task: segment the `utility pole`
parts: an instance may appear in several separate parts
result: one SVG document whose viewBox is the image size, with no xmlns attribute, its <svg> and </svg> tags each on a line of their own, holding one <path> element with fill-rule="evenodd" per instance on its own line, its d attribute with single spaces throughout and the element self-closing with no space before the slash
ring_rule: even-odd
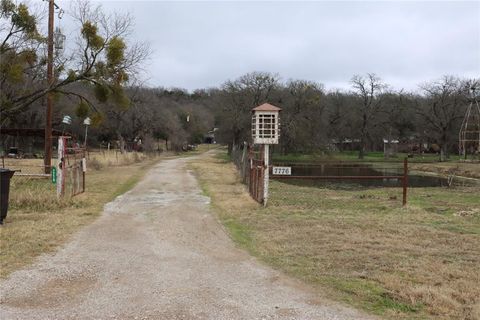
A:
<svg viewBox="0 0 480 320">
<path fill-rule="evenodd" d="M 46 113 L 45 136 L 44 165 L 45 174 L 49 174 L 51 170 L 52 146 L 52 121 L 53 101 L 53 97 L 52 92 L 47 92 L 47 108 Z M 54 0 L 49 0 L 48 37 L 48 44 L 47 67 L 47 77 L 48 87 L 52 86 L 54 82 L 53 69 L 53 50 L 54 42 L 53 44 L 54 24 L 54 9 L 55 5 Z"/>
</svg>

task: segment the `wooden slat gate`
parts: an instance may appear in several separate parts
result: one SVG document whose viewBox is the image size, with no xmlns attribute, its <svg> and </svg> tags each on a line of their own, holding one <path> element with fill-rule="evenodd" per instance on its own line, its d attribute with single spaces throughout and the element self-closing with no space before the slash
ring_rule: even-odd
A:
<svg viewBox="0 0 480 320">
<path fill-rule="evenodd" d="M 85 190 L 85 169 L 86 165 L 84 162 L 86 161 L 84 148 L 66 148 L 67 151 L 65 165 L 66 170 L 65 175 L 65 192 L 67 195 L 74 196 L 84 192 Z"/>
<path fill-rule="evenodd" d="M 249 186 L 249 192 L 253 199 L 260 203 L 263 203 L 264 189 L 264 185 L 265 163 L 263 157 L 263 151 L 255 151 L 251 148 L 249 148 L 249 157 L 250 171 L 248 184 Z"/>
</svg>

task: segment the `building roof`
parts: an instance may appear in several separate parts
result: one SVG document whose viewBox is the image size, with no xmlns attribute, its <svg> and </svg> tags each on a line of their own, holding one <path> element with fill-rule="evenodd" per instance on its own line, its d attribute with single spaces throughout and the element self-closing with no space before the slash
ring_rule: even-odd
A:
<svg viewBox="0 0 480 320">
<path fill-rule="evenodd" d="M 383 138 L 383 143 L 386 144 L 388 143 L 393 144 L 398 144 L 399 142 L 399 140 L 397 139 L 389 139 Z"/>
<path fill-rule="evenodd" d="M 282 109 L 273 105 L 272 105 L 268 103 L 265 103 L 252 109 L 252 111 L 281 111 Z"/>
<path fill-rule="evenodd" d="M 41 128 L 37 129 L 38 128 L 0 128 L 0 133 L 5 135 L 16 136 L 20 136 L 24 137 L 27 136 L 44 137 L 45 135 L 45 130 Z M 60 130 L 54 129 L 52 129 L 52 135 L 53 137 L 64 136 L 72 136 L 72 134 L 68 132 L 64 132 Z"/>
</svg>

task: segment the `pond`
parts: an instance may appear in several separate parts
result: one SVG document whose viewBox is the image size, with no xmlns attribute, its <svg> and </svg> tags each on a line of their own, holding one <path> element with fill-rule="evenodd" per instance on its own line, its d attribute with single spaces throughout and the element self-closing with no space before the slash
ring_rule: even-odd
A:
<svg viewBox="0 0 480 320">
<path fill-rule="evenodd" d="M 395 178 L 380 178 L 391 176 L 403 176 L 403 164 L 387 163 L 376 163 L 374 164 L 314 164 L 316 165 L 282 164 L 281 166 L 291 167 L 291 176 L 317 176 L 321 177 L 334 176 L 340 176 L 344 177 L 353 176 L 372 176 L 379 177 L 379 179 L 335 179 L 321 178 L 312 180 L 307 184 L 322 185 L 355 185 L 369 187 L 402 187 L 402 180 Z M 480 186 L 480 181 L 473 179 L 468 179 L 456 177 L 450 179 L 443 177 L 410 173 L 408 176 L 408 187 L 436 187 L 459 186 Z M 282 179 L 283 182 L 296 184 L 300 181 L 306 181 L 302 179 L 295 179 L 297 181 L 292 181 L 293 179 Z M 272 179 L 278 177 L 271 175 Z"/>
</svg>

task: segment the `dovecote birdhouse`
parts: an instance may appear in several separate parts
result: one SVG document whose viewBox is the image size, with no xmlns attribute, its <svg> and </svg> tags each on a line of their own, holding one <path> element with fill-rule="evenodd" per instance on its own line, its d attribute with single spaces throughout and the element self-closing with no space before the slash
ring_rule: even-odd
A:
<svg viewBox="0 0 480 320">
<path fill-rule="evenodd" d="M 278 144 L 280 131 L 279 115 L 281 108 L 275 106 L 267 103 L 261 105 L 252 109 L 252 136 L 254 144 L 264 144 L 268 145 L 273 144 Z"/>
</svg>

